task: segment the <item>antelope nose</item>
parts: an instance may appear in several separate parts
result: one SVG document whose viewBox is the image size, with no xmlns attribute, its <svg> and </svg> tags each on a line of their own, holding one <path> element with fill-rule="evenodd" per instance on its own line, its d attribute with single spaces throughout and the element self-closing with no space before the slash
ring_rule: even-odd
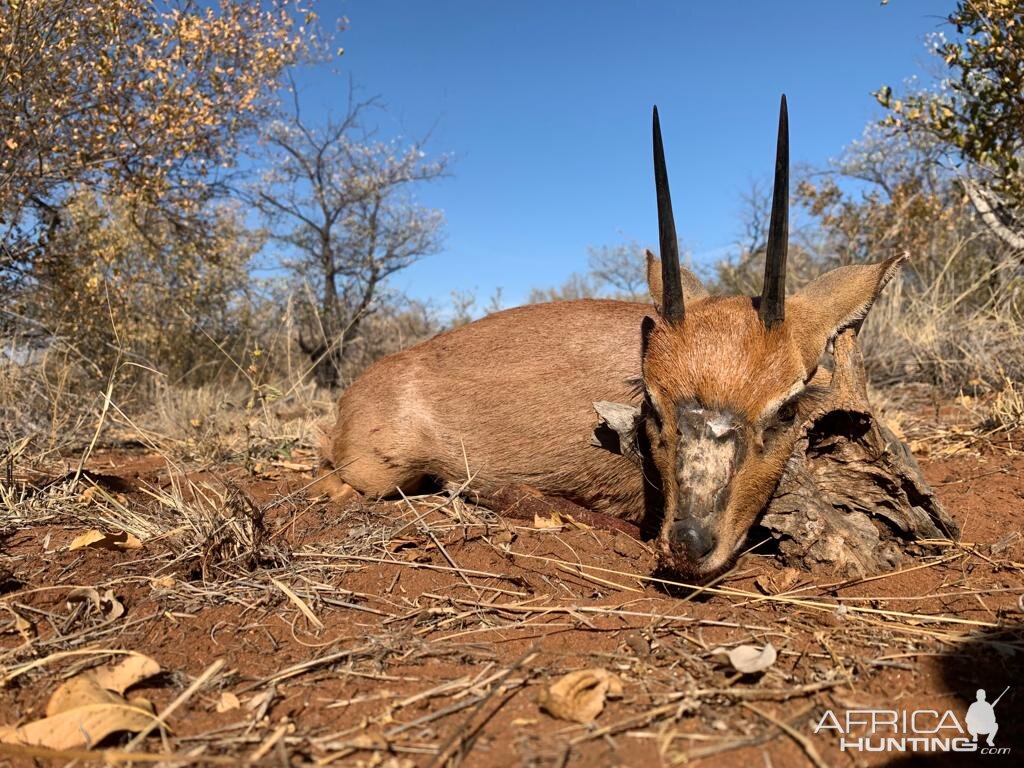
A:
<svg viewBox="0 0 1024 768">
<path fill-rule="evenodd" d="M 672 528 L 672 537 L 676 546 L 681 546 L 692 560 L 699 560 L 707 556 L 714 548 L 716 541 L 714 536 L 707 528 L 693 520 L 677 521 Z"/>
</svg>

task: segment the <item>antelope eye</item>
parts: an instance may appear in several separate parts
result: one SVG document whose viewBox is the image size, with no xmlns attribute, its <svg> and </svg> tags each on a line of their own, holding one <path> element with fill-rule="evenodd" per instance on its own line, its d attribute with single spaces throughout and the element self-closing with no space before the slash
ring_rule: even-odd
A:
<svg viewBox="0 0 1024 768">
<path fill-rule="evenodd" d="M 778 410 L 776 417 L 779 422 L 786 423 L 792 423 L 795 418 L 797 410 L 795 403 L 785 403 Z"/>
</svg>

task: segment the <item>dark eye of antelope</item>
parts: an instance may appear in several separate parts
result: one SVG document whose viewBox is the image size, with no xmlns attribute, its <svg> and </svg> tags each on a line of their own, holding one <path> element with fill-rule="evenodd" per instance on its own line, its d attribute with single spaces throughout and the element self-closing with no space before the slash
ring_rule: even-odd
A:
<svg viewBox="0 0 1024 768">
<path fill-rule="evenodd" d="M 792 424 L 796 416 L 797 410 L 796 404 L 792 402 L 787 402 L 780 407 L 776 415 L 776 418 L 779 423 L 786 424 Z"/>
</svg>

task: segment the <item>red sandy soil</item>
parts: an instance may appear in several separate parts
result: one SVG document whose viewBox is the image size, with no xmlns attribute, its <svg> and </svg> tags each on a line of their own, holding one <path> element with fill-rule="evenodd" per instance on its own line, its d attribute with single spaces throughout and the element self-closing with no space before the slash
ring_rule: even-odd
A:
<svg viewBox="0 0 1024 768">
<path fill-rule="evenodd" d="M 521 521 L 483 525 L 459 519 L 451 507 L 414 517 L 440 500 L 339 506 L 301 492 L 309 473 L 277 468 L 270 477 L 252 477 L 236 466 L 194 475 L 196 483 L 233 481 L 265 512 L 269 541 L 289 562 L 208 563 L 205 582 L 197 560 L 177 560 L 173 535 L 152 538 L 138 551 L 66 550 L 75 535 L 104 525 L 82 508 L 44 526 L 17 528 L 0 541 L 0 680 L 25 662 L 70 648 L 114 648 L 143 652 L 158 661 L 165 672 L 135 688 L 162 711 L 218 658 L 225 667 L 167 718 L 172 734 L 148 737 L 142 750 L 242 758 L 263 752 L 262 764 L 431 765 L 440 757 L 453 764 L 558 766 L 711 764 L 745 766 L 843 765 L 914 762 L 912 755 L 840 752 L 836 735 L 813 731 L 827 709 L 952 710 L 961 720 L 978 687 L 994 696 L 1011 686 L 999 705 L 998 747 L 1011 747 L 1011 756 L 938 755 L 934 764 L 983 765 L 1024 755 L 1024 661 L 1022 640 L 1024 455 L 994 448 L 977 455 L 923 461 L 926 476 L 962 527 L 962 540 L 920 547 L 900 572 L 845 585 L 826 573 L 797 573 L 765 555 L 747 555 L 730 575 L 704 594 L 634 578 L 651 576 L 655 563 L 649 546 L 620 531 L 534 528 Z M 625 690 L 589 727 L 555 719 L 538 708 L 539 692 L 566 673 L 596 666 L 618 674 Z M 110 657 L 80 656 L 49 662 L 0 686 L 0 725 L 42 718 L 48 696 L 65 678 Z M 119 478 L 123 502 L 144 510 L 156 504 L 143 488 L 168 487 L 168 468 L 160 456 L 118 454 L 94 457 L 91 471 Z M 778 661 L 762 675 L 738 675 L 715 648 L 768 642 L 778 649 Z M 67 592 L 80 585 L 113 590 L 126 612 L 113 622 L 68 605 Z M 33 621 L 36 637 L 19 635 L 4 606 Z M 319 629 L 271 579 L 287 585 L 324 626 Z M 223 692 L 235 693 L 243 706 L 217 712 Z M 32 765 L 30 758 L 0 755 L 0 765 Z"/>
</svg>

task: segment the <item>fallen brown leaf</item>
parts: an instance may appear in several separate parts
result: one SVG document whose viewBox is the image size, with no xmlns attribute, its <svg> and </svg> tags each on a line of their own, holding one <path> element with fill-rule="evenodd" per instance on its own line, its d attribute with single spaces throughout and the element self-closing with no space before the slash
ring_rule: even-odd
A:
<svg viewBox="0 0 1024 768">
<path fill-rule="evenodd" d="M 559 680 L 542 690 L 539 701 L 540 707 L 555 717 L 577 723 L 586 724 L 594 721 L 603 709 L 607 698 L 619 698 L 624 694 L 621 680 L 615 675 L 599 667 L 570 673 L 563 676 Z"/>
<path fill-rule="evenodd" d="M 91 587 L 79 587 L 68 592 L 67 603 L 82 602 L 87 602 L 91 604 L 94 610 L 103 614 L 108 621 L 112 621 L 123 615 L 125 611 L 123 604 L 117 599 L 112 590 L 108 590 L 101 596 L 97 590 Z"/>
<path fill-rule="evenodd" d="M 798 570 L 792 567 L 788 567 L 777 573 L 773 574 L 762 574 L 756 577 L 754 581 L 755 585 L 763 594 L 770 595 L 774 595 L 782 593 L 789 589 L 796 582 L 800 575 Z"/>
<path fill-rule="evenodd" d="M 104 688 L 90 674 L 84 674 L 67 681 L 57 688 L 51 696 L 47 704 L 46 711 L 47 718 L 82 707 L 100 704 L 106 704 L 117 705 L 126 703 L 123 697 Z"/>
<path fill-rule="evenodd" d="M 549 529 L 560 528 L 564 526 L 564 524 L 560 516 L 556 513 L 552 513 L 551 517 L 545 517 L 538 514 L 534 514 L 533 528 L 542 530 Z"/>
<path fill-rule="evenodd" d="M 91 671 L 93 678 L 104 688 L 122 694 L 129 688 L 145 679 L 158 674 L 161 670 L 159 663 L 149 657 L 138 653 L 126 657 L 116 664 L 101 667 Z"/>
<path fill-rule="evenodd" d="M 24 641 L 29 642 L 35 638 L 37 634 L 35 625 L 24 616 L 9 605 L 2 606 L 14 617 L 15 629 L 21 636 Z"/>
<path fill-rule="evenodd" d="M 123 551 L 139 549 L 143 546 L 141 541 L 133 535 L 127 532 L 107 533 L 94 529 L 76 537 L 68 546 L 68 551 L 73 551 L 87 547 L 117 551 Z"/>
<path fill-rule="evenodd" d="M 237 696 L 229 691 L 224 691 L 216 705 L 216 712 L 221 713 L 240 708 L 241 704 Z"/>
<path fill-rule="evenodd" d="M 592 527 L 578 521 L 570 515 L 562 515 L 557 512 L 551 512 L 550 516 L 542 516 L 541 514 L 535 513 L 534 517 L 533 528 L 542 530 L 547 529 L 566 528 L 584 530 L 588 530 Z"/>
<path fill-rule="evenodd" d="M 66 597 L 68 603 L 83 602 L 90 602 L 96 611 L 102 610 L 102 604 L 99 592 L 95 589 L 91 587 L 79 587 L 71 590 Z"/>
<path fill-rule="evenodd" d="M 145 709 L 124 701 L 124 703 L 100 703 L 83 706 L 18 727 L 0 727 L 0 743 L 42 746 L 55 750 L 91 747 L 113 733 L 121 731 L 136 732 L 143 730 L 155 719 L 154 715 Z"/>
<path fill-rule="evenodd" d="M 75 677 L 58 687 L 51 696 L 46 707 L 46 717 L 19 727 L 0 727 L 0 742 L 4 743 L 39 746 L 56 749 L 90 748 L 114 732 L 139 732 L 150 726 L 156 718 L 151 703 L 143 699 L 128 701 L 121 695 L 126 688 L 159 671 L 159 665 L 148 657 L 138 654 L 130 656 L 116 664 L 87 672 Z"/>
</svg>

